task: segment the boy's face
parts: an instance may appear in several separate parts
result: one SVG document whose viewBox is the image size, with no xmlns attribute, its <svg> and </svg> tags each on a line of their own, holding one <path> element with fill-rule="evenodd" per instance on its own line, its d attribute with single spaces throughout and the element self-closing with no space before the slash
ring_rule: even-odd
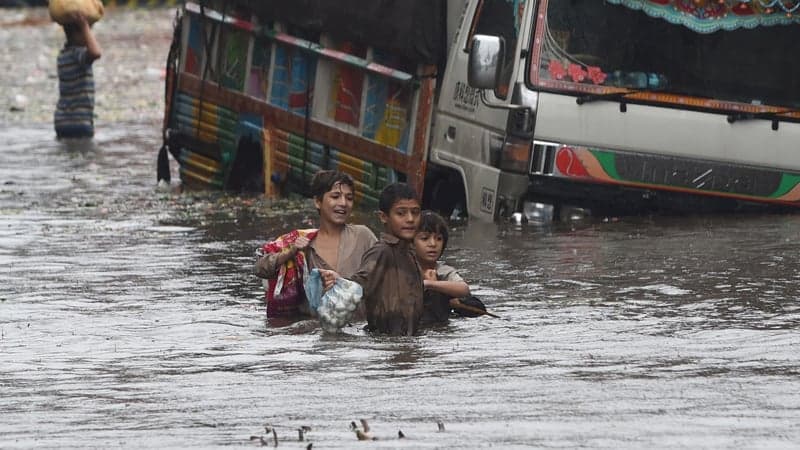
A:
<svg viewBox="0 0 800 450">
<path fill-rule="evenodd" d="M 442 235 L 438 233 L 434 233 L 425 231 L 421 231 L 416 234 L 414 238 L 415 251 L 418 259 L 422 266 L 432 267 L 435 266 L 443 251 L 444 240 Z"/>
<path fill-rule="evenodd" d="M 411 242 L 414 238 L 419 224 L 421 209 L 419 202 L 415 199 L 401 199 L 394 203 L 388 213 L 384 213 L 383 211 L 379 211 L 379 218 L 384 225 L 388 233 L 393 235 L 400 239 Z"/>
<path fill-rule="evenodd" d="M 352 188 L 348 185 L 339 183 L 335 183 L 330 191 L 326 192 L 323 196 L 321 200 L 315 198 L 314 202 L 320 214 L 320 220 L 339 225 L 342 225 L 346 223 L 352 211 L 354 199 L 354 193 Z"/>
</svg>

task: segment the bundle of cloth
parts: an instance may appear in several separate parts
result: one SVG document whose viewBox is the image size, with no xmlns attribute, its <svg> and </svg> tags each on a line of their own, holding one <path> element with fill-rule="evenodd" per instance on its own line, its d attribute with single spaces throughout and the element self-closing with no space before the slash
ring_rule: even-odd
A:
<svg viewBox="0 0 800 450">
<path fill-rule="evenodd" d="M 74 14 L 80 14 L 84 16 L 91 25 L 102 18 L 104 13 L 104 7 L 101 0 L 49 0 L 49 12 L 52 20 L 62 25 L 73 20 Z"/>
</svg>

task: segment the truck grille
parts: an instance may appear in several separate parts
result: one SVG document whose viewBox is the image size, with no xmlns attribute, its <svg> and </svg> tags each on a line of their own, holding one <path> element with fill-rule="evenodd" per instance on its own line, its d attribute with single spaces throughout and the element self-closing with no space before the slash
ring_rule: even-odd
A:
<svg viewBox="0 0 800 450">
<path fill-rule="evenodd" d="M 555 143 L 539 141 L 534 141 L 533 155 L 531 162 L 530 174 L 541 175 L 552 175 L 554 170 L 554 164 L 556 152 L 560 145 Z"/>
</svg>

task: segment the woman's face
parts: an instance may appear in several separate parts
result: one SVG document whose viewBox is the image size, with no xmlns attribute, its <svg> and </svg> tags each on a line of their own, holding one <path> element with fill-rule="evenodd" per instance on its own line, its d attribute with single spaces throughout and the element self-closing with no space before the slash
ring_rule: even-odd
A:
<svg viewBox="0 0 800 450">
<path fill-rule="evenodd" d="M 354 199 L 354 193 L 352 188 L 348 185 L 339 183 L 335 183 L 330 190 L 324 194 L 321 200 L 315 198 L 314 202 L 320 214 L 320 221 L 336 225 L 344 225 L 347 221 L 352 211 Z"/>
</svg>

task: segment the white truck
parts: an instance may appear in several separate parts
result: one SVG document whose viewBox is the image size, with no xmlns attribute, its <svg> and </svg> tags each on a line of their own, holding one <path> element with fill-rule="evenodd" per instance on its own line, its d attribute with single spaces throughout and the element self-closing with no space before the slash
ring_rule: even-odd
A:
<svg viewBox="0 0 800 450">
<path fill-rule="evenodd" d="M 800 0 L 439 0 L 243 1 L 188 2 L 180 9 L 168 64 L 165 145 L 159 156 L 159 179 L 169 179 L 168 152 L 180 163 L 181 182 L 188 187 L 263 191 L 268 194 L 304 193 L 313 171 L 334 167 L 354 175 L 360 202 L 371 206 L 384 185 L 395 180 L 409 181 L 422 193 L 424 206 L 447 214 L 458 212 L 490 221 L 513 214 L 532 220 L 552 220 L 564 204 L 606 216 L 666 211 L 697 213 L 748 210 L 792 210 L 800 204 L 800 60 L 793 55 L 791 43 L 800 41 Z"/>
</svg>

